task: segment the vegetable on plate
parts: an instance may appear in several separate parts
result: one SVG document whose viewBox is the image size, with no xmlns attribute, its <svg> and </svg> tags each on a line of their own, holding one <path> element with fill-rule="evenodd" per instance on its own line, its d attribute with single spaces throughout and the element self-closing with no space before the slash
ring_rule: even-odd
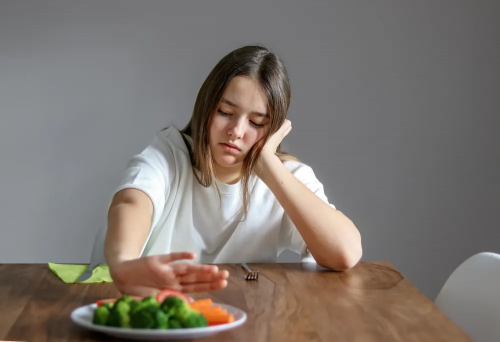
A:
<svg viewBox="0 0 500 342">
<path fill-rule="evenodd" d="M 214 305 L 211 299 L 204 299 L 196 301 L 180 292 L 172 290 L 164 290 L 157 295 L 144 298 L 136 297 L 125 295 L 117 299 L 106 299 L 97 301 L 97 307 L 94 311 L 93 318 L 93 323 L 97 325 L 101 325 L 113 327 L 147 329 L 175 329 L 204 327 L 221 324 L 229 323 L 234 321 L 234 317 L 219 306 Z"/>
</svg>

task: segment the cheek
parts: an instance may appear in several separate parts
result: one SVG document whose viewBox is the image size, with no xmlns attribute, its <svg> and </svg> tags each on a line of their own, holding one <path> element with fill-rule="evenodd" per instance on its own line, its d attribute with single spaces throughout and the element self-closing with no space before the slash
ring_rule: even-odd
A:
<svg viewBox="0 0 500 342">
<path fill-rule="evenodd" d="M 223 122 L 216 117 L 215 116 L 211 124 L 210 131 L 210 140 L 212 141 L 220 139 L 221 132 L 223 128 Z"/>
<path fill-rule="evenodd" d="M 262 129 L 258 129 L 260 130 L 253 130 L 246 135 L 246 143 L 249 147 L 250 148 L 254 146 L 258 141 L 264 137 L 265 133 L 266 132 Z"/>
</svg>

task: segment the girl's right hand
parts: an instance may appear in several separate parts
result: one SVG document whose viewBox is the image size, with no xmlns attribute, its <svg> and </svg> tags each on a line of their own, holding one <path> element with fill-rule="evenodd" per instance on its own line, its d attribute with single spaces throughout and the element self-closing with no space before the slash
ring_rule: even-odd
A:
<svg viewBox="0 0 500 342">
<path fill-rule="evenodd" d="M 110 273 L 116 287 L 123 294 L 143 297 L 152 296 L 165 289 L 171 289 L 187 293 L 214 291 L 227 287 L 228 270 L 219 270 L 217 266 L 213 265 L 205 265 L 185 262 L 183 263 L 172 263 L 172 262 L 186 259 L 191 260 L 195 258 L 195 254 L 186 252 L 150 256 L 118 262 L 110 266 Z"/>
</svg>

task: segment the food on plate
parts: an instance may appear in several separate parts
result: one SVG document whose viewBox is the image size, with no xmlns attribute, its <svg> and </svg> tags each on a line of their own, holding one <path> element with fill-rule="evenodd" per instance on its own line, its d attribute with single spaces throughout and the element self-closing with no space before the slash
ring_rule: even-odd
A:
<svg viewBox="0 0 500 342">
<path fill-rule="evenodd" d="M 203 299 L 201 300 L 195 301 L 189 304 L 192 309 L 198 312 L 204 316 L 210 326 L 215 325 L 230 323 L 234 321 L 234 316 L 227 313 L 227 310 L 223 309 L 219 306 L 214 305 L 211 299 Z"/>
<path fill-rule="evenodd" d="M 172 290 L 164 290 L 157 294 L 159 295 L 143 298 L 124 295 L 117 299 L 109 299 L 99 300 L 93 315 L 93 324 L 113 327 L 147 329 L 170 329 L 193 328 L 229 323 L 234 321 L 233 315 L 228 314 L 227 311 L 219 306 L 214 305 L 211 299 L 205 299 L 194 301 L 189 297 L 180 292 Z"/>
</svg>

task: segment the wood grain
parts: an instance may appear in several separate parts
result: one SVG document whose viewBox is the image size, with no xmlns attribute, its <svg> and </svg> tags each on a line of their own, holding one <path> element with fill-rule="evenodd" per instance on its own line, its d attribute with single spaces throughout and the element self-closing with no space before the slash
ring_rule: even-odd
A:
<svg viewBox="0 0 500 342">
<path fill-rule="evenodd" d="M 228 287 L 224 290 L 208 293 L 192 294 L 194 298 L 211 298 L 216 302 L 232 305 L 248 313 L 248 321 L 239 328 L 196 341 L 438 341 L 473 341 L 449 319 L 389 262 L 363 262 L 347 272 L 334 272 L 312 264 L 250 264 L 249 266 L 260 273 L 259 281 L 244 281 L 244 272 L 238 264 L 218 265 L 230 273 Z M 82 305 L 93 303 L 99 299 L 115 297 L 120 294 L 111 283 L 87 284 L 65 284 L 52 273 L 46 265 L 0 265 L 0 340 L 23 341 L 116 341 L 106 335 L 85 330 L 73 324 L 69 316 L 72 310 Z"/>
</svg>

